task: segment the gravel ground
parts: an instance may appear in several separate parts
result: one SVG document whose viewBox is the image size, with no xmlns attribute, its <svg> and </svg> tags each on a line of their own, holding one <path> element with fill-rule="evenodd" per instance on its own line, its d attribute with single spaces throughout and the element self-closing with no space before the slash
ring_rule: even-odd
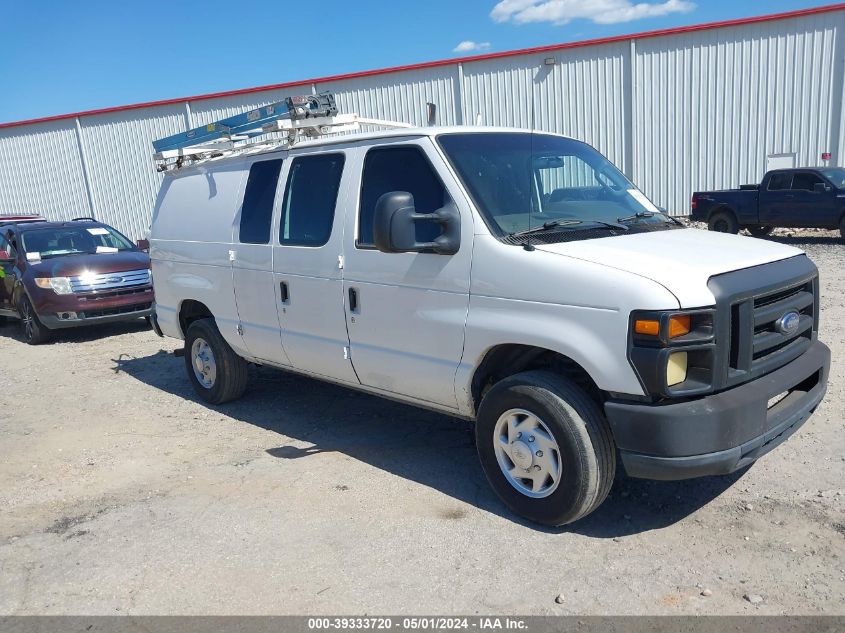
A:
<svg viewBox="0 0 845 633">
<path fill-rule="evenodd" d="M 614 614 L 845 614 L 845 442 L 842 419 L 845 396 L 845 247 L 833 232 L 779 232 L 771 239 L 805 248 L 822 273 L 822 339 L 834 350 L 828 398 L 800 433 L 743 474 L 675 483 L 646 482 L 619 477 L 607 502 L 589 518 L 563 529 L 542 529 L 513 517 L 490 492 L 476 459 L 470 424 L 274 370 L 253 369 L 251 388 L 243 400 L 215 409 L 196 402 L 184 373 L 183 360 L 170 354 L 178 342 L 159 339 L 139 323 L 64 334 L 55 344 L 32 348 L 20 342 L 15 326 L 0 327 L 0 568 L 0 614 L 390 614 L 425 613 Z"/>
</svg>

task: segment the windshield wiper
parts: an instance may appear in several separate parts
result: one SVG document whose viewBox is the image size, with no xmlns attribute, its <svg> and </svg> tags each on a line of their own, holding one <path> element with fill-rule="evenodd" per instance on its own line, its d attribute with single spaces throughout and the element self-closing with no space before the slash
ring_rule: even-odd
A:
<svg viewBox="0 0 845 633">
<path fill-rule="evenodd" d="M 621 223 L 633 221 L 641 219 L 646 219 L 654 217 L 656 214 L 652 212 L 647 211 L 645 212 L 638 212 L 634 215 L 618 218 L 617 221 Z"/>
<path fill-rule="evenodd" d="M 518 232 L 512 233 L 508 237 L 519 237 L 543 232 L 554 228 L 578 226 L 586 222 L 582 220 L 556 220 L 547 222 L 540 226 Z M 610 229 L 627 231 L 628 227 L 621 224 L 595 220 L 586 220 L 587 225 L 597 225 Z"/>
</svg>

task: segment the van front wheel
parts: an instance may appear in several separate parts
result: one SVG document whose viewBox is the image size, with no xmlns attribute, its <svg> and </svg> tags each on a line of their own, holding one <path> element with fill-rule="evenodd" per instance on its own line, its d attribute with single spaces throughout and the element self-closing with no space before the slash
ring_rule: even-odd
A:
<svg viewBox="0 0 845 633">
<path fill-rule="evenodd" d="M 239 398 L 247 388 L 248 370 L 247 362 L 236 354 L 221 335 L 213 319 L 205 318 L 193 322 L 187 329 L 185 340 L 185 360 L 187 373 L 196 393 L 204 400 L 213 404 L 220 404 Z"/>
<path fill-rule="evenodd" d="M 560 375 L 547 371 L 529 371 L 505 379 L 493 386 L 485 396 L 479 408 L 476 426 L 476 441 L 482 466 L 493 489 L 507 506 L 516 513 L 538 523 L 555 526 L 571 523 L 589 514 L 603 502 L 610 490 L 615 474 L 615 448 L 608 425 L 597 403 L 578 385 Z"/>
</svg>

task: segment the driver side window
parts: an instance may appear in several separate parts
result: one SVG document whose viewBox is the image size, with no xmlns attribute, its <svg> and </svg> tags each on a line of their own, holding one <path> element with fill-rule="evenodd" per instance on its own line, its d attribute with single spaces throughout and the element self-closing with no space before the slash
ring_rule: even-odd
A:
<svg viewBox="0 0 845 633">
<path fill-rule="evenodd" d="M 810 192 L 814 191 L 816 184 L 824 184 L 824 181 L 818 176 L 812 173 L 806 172 L 800 172 L 795 175 L 792 184 L 792 190 L 810 191 Z"/>
<path fill-rule="evenodd" d="M 0 260 L 10 260 L 16 258 L 16 251 L 13 245 L 2 235 L 0 235 Z"/>
<path fill-rule="evenodd" d="M 420 148 L 413 146 L 376 147 L 367 153 L 364 162 L 359 208 L 357 248 L 370 248 L 374 246 L 373 227 L 376 202 L 383 194 L 395 191 L 405 191 L 413 194 L 416 211 L 421 214 L 432 213 L 452 201 L 442 182 Z M 431 222 L 419 222 L 416 226 L 416 239 L 420 242 L 430 242 L 440 234 L 440 226 Z"/>
</svg>

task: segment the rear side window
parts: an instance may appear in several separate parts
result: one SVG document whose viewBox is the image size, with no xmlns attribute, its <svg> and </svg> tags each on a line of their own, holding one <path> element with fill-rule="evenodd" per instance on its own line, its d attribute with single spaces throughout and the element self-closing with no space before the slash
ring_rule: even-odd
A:
<svg viewBox="0 0 845 633">
<path fill-rule="evenodd" d="M 772 175 L 769 182 L 768 190 L 774 191 L 775 190 L 785 190 L 790 188 L 792 180 L 792 172 L 780 172 Z"/>
<path fill-rule="evenodd" d="M 242 206 L 239 233 L 240 243 L 267 244 L 270 240 L 272 215 L 276 190 L 283 159 L 255 162 L 250 169 Z"/>
<path fill-rule="evenodd" d="M 806 172 L 800 172 L 795 175 L 792 184 L 792 190 L 800 190 L 813 191 L 816 184 L 819 183 L 824 183 L 824 180 L 820 177 L 812 173 Z"/>
<path fill-rule="evenodd" d="M 328 154 L 324 155 L 304 156 L 295 158 L 291 164 L 283 202 L 279 240 L 282 245 L 321 246 L 329 242 L 344 163 L 344 154 Z"/>
<path fill-rule="evenodd" d="M 413 195 L 417 213 L 430 213 L 442 207 L 450 201 L 444 186 L 421 150 L 416 147 L 390 147 L 370 150 L 366 155 L 363 169 L 357 244 L 361 246 L 374 246 L 373 227 L 375 204 L 383 194 L 395 191 L 409 192 Z M 417 222 L 417 241 L 433 241 L 441 232 L 439 225 L 432 222 Z"/>
</svg>

